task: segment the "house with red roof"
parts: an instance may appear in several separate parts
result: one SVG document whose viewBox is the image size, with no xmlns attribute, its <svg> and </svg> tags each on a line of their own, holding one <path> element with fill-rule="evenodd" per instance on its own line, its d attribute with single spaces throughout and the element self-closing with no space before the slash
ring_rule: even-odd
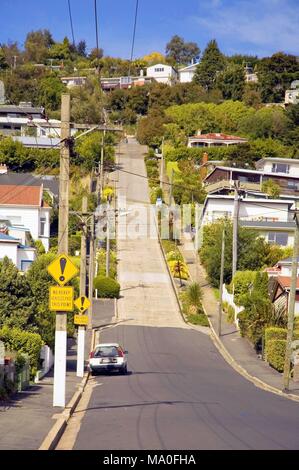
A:
<svg viewBox="0 0 299 470">
<path fill-rule="evenodd" d="M 24 244 L 28 238 L 28 233 L 35 240 L 40 240 L 43 244 L 46 251 L 49 251 L 50 225 L 50 217 L 51 207 L 43 200 L 43 184 L 32 186 L 28 185 L 0 184 L 0 223 L 7 226 L 10 236 L 14 232 L 18 234 L 16 238 Z"/>
<path fill-rule="evenodd" d="M 196 135 L 188 138 L 188 147 L 206 147 L 225 146 L 241 144 L 248 142 L 248 140 L 237 136 L 220 133 L 215 133 L 201 134 L 200 129 Z"/>
<path fill-rule="evenodd" d="M 270 287 L 270 296 L 271 300 L 274 305 L 276 310 L 286 314 L 288 310 L 290 289 L 291 283 L 291 276 L 277 276 L 277 277 L 270 279 L 269 283 Z M 295 316 L 299 316 L 299 278 L 297 278 L 296 290 L 295 303 Z"/>
</svg>

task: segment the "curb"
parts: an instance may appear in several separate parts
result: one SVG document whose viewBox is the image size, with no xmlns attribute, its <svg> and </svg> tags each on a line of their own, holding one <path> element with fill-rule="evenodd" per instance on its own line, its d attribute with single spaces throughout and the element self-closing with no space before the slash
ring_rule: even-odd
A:
<svg viewBox="0 0 299 470">
<path fill-rule="evenodd" d="M 218 337 L 210 320 L 208 316 L 208 319 L 210 324 L 211 332 L 210 336 L 213 342 L 217 349 L 228 364 L 241 375 L 252 383 L 257 387 L 264 390 L 275 394 L 293 401 L 299 402 L 299 396 L 292 394 L 288 394 L 264 382 L 260 379 L 250 374 L 241 366 L 234 359 L 227 350 L 221 341 Z"/>
<path fill-rule="evenodd" d="M 264 390 L 277 395 L 288 399 L 294 401 L 299 402 L 299 396 L 293 394 L 289 394 L 268 384 L 264 382 L 260 379 L 250 374 L 240 365 L 237 362 L 231 355 L 225 347 L 221 340 L 218 336 L 209 317 L 203 304 L 202 305 L 203 309 L 208 319 L 210 326 L 210 336 L 215 346 L 226 362 L 237 372 L 257 387 Z M 185 321 L 193 330 L 195 326 Z M 196 262 L 198 262 L 198 258 L 196 254 Z M 191 274 L 190 276 L 191 280 L 192 278 Z"/>
<path fill-rule="evenodd" d="M 89 377 L 89 372 L 87 372 L 78 387 L 78 391 L 76 391 L 71 399 L 65 408 L 58 417 L 56 423 L 52 427 L 48 434 L 42 443 L 38 450 L 54 450 L 58 443 L 66 427 L 68 422 L 75 410 L 81 398 Z"/>
<path fill-rule="evenodd" d="M 74 394 L 71 399 L 68 403 L 65 408 L 60 414 L 55 423 L 42 443 L 38 450 L 54 450 L 63 434 L 63 433 L 81 398 L 89 378 L 91 372 L 87 371 L 89 372 L 85 372 L 84 377 L 78 386 L 78 390 Z M 94 342 L 95 337 L 94 330 L 92 330 L 91 350 L 93 348 Z"/>
</svg>

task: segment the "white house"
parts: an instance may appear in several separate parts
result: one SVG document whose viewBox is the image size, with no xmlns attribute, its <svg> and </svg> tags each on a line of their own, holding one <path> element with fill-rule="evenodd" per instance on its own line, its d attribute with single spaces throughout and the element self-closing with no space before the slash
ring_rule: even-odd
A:
<svg viewBox="0 0 299 470">
<path fill-rule="evenodd" d="M 36 250 L 35 248 L 22 245 L 21 240 L 15 238 L 11 236 L 4 233 L 0 233 L 0 261 L 7 257 L 16 265 L 19 270 L 24 272 L 28 270 L 32 263 L 36 258 Z"/>
<path fill-rule="evenodd" d="M 294 242 L 294 236 L 295 224 L 290 210 L 295 201 L 289 200 L 272 199 L 245 197 L 239 200 L 238 220 L 240 225 L 257 231 L 259 235 L 264 237 L 268 242 L 282 246 L 292 246 Z M 234 215 L 234 196 L 226 195 L 208 195 L 204 204 L 201 217 L 200 226 L 203 234 L 203 227 L 208 224 L 214 222 L 218 219 L 225 218 L 232 219 Z"/>
<path fill-rule="evenodd" d="M 180 83 L 188 83 L 192 82 L 193 78 L 195 74 L 198 63 L 196 63 L 182 68 L 178 70 L 179 78 Z"/>
<path fill-rule="evenodd" d="M 149 67 L 147 67 L 147 77 L 149 77 L 156 80 L 156 81 L 160 83 L 164 83 L 168 85 L 172 85 L 176 83 L 178 80 L 178 73 L 172 66 L 164 64 L 156 64 Z"/>
<path fill-rule="evenodd" d="M 70 88 L 78 86 L 84 86 L 86 82 L 86 77 L 84 76 L 74 76 L 72 77 L 61 77 L 61 82 L 67 86 L 67 88 Z"/>
<path fill-rule="evenodd" d="M 43 185 L 35 186 L 7 185 L 0 185 L 0 220 L 5 222 L 8 227 L 13 227 L 14 231 L 20 230 L 29 231 L 34 240 L 40 240 L 43 244 L 46 251 L 49 251 L 50 225 L 50 215 L 51 209 L 43 200 Z"/>
<path fill-rule="evenodd" d="M 239 144 L 246 143 L 247 139 L 236 136 L 219 133 L 215 133 L 201 134 L 201 130 L 198 130 L 197 135 L 188 138 L 188 147 L 203 147 L 222 146 L 226 146 Z"/>
<path fill-rule="evenodd" d="M 285 104 L 299 104 L 299 80 L 294 80 L 291 84 L 290 89 L 285 91 Z"/>
<path fill-rule="evenodd" d="M 264 158 L 260 160 L 256 163 L 256 168 L 267 173 L 279 174 L 284 175 L 289 175 L 293 177 L 299 177 L 299 159 L 277 158 L 272 158 Z"/>
</svg>

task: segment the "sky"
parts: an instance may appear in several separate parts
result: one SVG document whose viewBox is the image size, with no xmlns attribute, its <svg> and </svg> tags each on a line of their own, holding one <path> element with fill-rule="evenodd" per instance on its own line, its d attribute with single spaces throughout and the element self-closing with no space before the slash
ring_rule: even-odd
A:
<svg viewBox="0 0 299 470">
<path fill-rule="evenodd" d="M 257 55 L 261 57 L 270 55 L 278 51 L 299 55 L 299 0 L 139 0 L 139 10 L 134 57 L 140 57 L 153 51 L 165 52 L 165 45 L 173 35 L 178 34 L 188 41 L 196 41 L 202 52 L 210 39 L 216 39 L 222 52 L 229 55 L 239 53 Z M 71 33 L 67 0 L 0 0 L 0 42 L 17 41 L 23 48 L 27 32 L 32 30 L 48 28 L 56 41 L 60 41 L 66 35 L 71 39 Z M 106 55 L 129 58 L 131 48 L 134 16 L 136 0 L 98 0 L 98 9 L 100 44 Z M 89 50 L 95 46 L 94 0 L 71 0 L 75 42 L 85 38 Z"/>
</svg>

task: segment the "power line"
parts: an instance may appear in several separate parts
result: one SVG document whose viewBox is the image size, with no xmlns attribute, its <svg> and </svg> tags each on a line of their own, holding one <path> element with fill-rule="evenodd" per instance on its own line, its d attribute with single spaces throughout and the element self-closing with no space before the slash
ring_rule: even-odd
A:
<svg viewBox="0 0 299 470">
<path fill-rule="evenodd" d="M 132 42 L 130 59 L 129 72 L 129 77 L 131 74 L 131 66 L 133 58 L 134 52 L 135 40 L 136 34 L 137 20 L 138 16 L 139 0 L 136 0 L 135 14 L 134 21 L 133 31 Z"/>
<path fill-rule="evenodd" d="M 97 5 L 97 0 L 94 0 L 94 11 L 95 23 L 96 41 L 96 45 L 97 63 L 97 69 L 98 69 L 99 51 L 99 39 L 98 26 L 98 22 Z"/>
<path fill-rule="evenodd" d="M 72 16 L 71 5 L 70 0 L 68 0 L 68 4 L 69 16 L 71 28 L 72 38 L 74 48 L 75 46 L 75 40 L 73 24 Z"/>
</svg>

